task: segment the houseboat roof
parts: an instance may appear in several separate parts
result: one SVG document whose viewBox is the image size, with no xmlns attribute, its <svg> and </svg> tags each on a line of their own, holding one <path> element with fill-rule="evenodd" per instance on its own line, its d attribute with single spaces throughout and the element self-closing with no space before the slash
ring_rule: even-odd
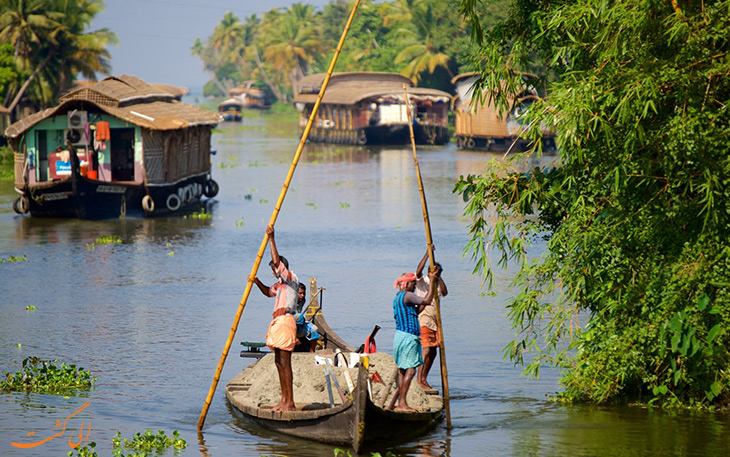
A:
<svg viewBox="0 0 730 457">
<path fill-rule="evenodd" d="M 233 98 L 232 98 L 222 101 L 218 106 L 219 108 L 223 107 L 232 106 L 237 106 L 241 107 L 243 106 L 243 102 L 241 100 Z"/>
<path fill-rule="evenodd" d="M 173 95 L 173 97 L 179 99 L 183 96 L 189 94 L 189 89 L 186 87 L 167 84 L 161 83 L 151 83 L 152 86 L 167 92 Z"/>
<path fill-rule="evenodd" d="M 365 99 L 377 97 L 390 97 L 398 99 L 402 98 L 404 83 L 408 88 L 408 92 L 411 97 L 446 102 L 452 97 L 446 92 L 435 89 L 414 87 L 411 79 L 396 73 L 372 72 L 352 72 L 348 73 L 332 73 L 329 84 L 322 101 L 323 103 L 349 105 L 357 103 Z M 326 74 L 322 73 L 307 76 L 298 81 L 299 91 L 293 102 L 306 104 L 315 102 L 325 78 Z"/>
<path fill-rule="evenodd" d="M 480 74 L 479 72 L 466 72 L 455 76 L 451 79 L 451 83 L 455 85 L 457 94 L 454 96 L 454 100 L 459 99 L 463 101 L 467 101 L 471 99 L 473 95 L 473 87 L 476 80 Z M 518 73 L 525 82 L 525 90 L 519 95 L 518 99 L 521 99 L 525 97 L 533 97 L 537 95 L 537 90 L 530 85 L 530 80 L 538 78 L 534 74 L 522 72 L 524 73 Z M 504 82 L 502 82 L 502 87 L 505 87 Z"/>
<path fill-rule="evenodd" d="M 474 71 L 472 72 L 467 72 L 459 74 L 455 76 L 451 79 L 451 83 L 455 85 L 462 82 L 467 79 L 480 75 L 480 73 Z M 523 72 L 521 74 L 524 79 L 529 79 L 538 78 L 535 74 Z"/>
<path fill-rule="evenodd" d="M 219 115 L 195 106 L 183 103 L 175 99 L 175 95 L 160 87 L 149 84 L 134 76 L 123 75 L 107 77 L 103 80 L 71 91 L 60 98 L 61 104 L 21 119 L 7 128 L 4 136 L 14 139 L 44 119 L 64 114 L 80 105 L 90 105 L 113 116 L 139 126 L 152 130 L 175 130 L 200 125 L 216 125 L 220 120 Z"/>
</svg>

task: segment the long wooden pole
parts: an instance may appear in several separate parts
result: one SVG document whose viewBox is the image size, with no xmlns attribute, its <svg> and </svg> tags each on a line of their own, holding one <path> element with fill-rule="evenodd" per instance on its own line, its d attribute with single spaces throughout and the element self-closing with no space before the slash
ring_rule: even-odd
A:
<svg viewBox="0 0 730 457">
<path fill-rule="evenodd" d="M 301 138 L 275 207 L 268 225 L 274 226 L 305 144 L 318 111 L 332 73 L 359 4 L 361 0 L 356 0 L 330 64 L 321 88 Z M 248 278 L 246 286 L 218 364 L 212 383 L 198 422 L 198 431 L 202 430 L 208 410 L 218 384 L 222 370 L 237 330 L 238 325 L 249 296 L 265 250 L 268 242 L 268 234 L 265 234 L 259 248 L 255 261 Z"/>
<path fill-rule="evenodd" d="M 430 266 L 429 270 L 433 273 L 435 266 L 435 262 L 430 222 L 426 198 L 417 155 L 411 115 L 411 107 L 406 85 L 404 83 L 403 87 L 412 148 L 417 178 L 423 214 Z M 436 310 L 437 324 L 437 329 L 439 340 L 439 353 L 444 406 L 446 413 L 446 425 L 448 430 L 452 429 L 450 411 L 450 402 L 444 338 L 440 309 L 439 287 L 436 283 L 436 290 L 433 295 L 433 304 Z"/>
</svg>

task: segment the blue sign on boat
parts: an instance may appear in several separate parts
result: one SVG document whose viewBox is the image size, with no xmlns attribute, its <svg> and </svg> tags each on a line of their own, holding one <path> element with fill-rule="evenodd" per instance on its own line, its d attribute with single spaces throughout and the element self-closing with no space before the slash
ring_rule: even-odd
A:
<svg viewBox="0 0 730 457">
<path fill-rule="evenodd" d="M 71 164 L 70 160 L 68 161 L 56 161 L 56 174 L 71 174 Z"/>
</svg>

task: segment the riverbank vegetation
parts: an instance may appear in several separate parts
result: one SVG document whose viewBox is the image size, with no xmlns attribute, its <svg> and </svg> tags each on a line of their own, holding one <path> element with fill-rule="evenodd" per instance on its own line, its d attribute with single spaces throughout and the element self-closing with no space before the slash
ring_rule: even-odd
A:
<svg viewBox="0 0 730 457">
<path fill-rule="evenodd" d="M 195 40 L 191 52 L 198 56 L 212 78 L 203 91 L 208 95 L 224 95 L 231 88 L 248 81 L 268 91 L 280 102 L 289 103 L 297 87 L 297 81 L 305 75 L 326 71 L 354 3 L 353 1 L 333 0 L 320 11 L 304 3 L 295 3 L 290 8 L 272 9 L 261 17 L 253 15 L 241 19 L 228 11 L 208 38 Z M 464 21 L 452 4 L 438 0 L 395 0 L 375 3 L 371 0 L 362 0 L 334 71 L 373 71 L 400 72 L 423 86 L 449 90 L 450 79 L 459 72 L 472 70 L 470 56 L 476 49 L 470 39 L 470 25 Z M 490 0 L 474 6 L 481 27 L 488 28 L 504 15 L 507 0 Z"/>
<path fill-rule="evenodd" d="M 9 180 L 13 179 L 14 171 L 14 154 L 11 148 L 7 146 L 0 146 L 0 180 Z"/>
<path fill-rule="evenodd" d="M 107 74 L 110 68 L 108 46 L 117 43 L 116 34 L 105 28 L 93 31 L 88 30 L 93 19 L 103 8 L 103 0 L 0 0 L 0 58 L 0 93 L 3 105 L 11 112 L 23 102 L 36 107 L 46 107 L 54 104 L 58 96 L 68 90 L 79 75 L 94 80 L 97 72 Z"/>
<path fill-rule="evenodd" d="M 730 58 L 730 1 L 664 2 L 645 0 L 606 2 L 600 0 L 562 1 L 512 0 L 508 17 L 490 33 L 479 33 L 478 0 L 461 0 L 461 5 L 480 45 L 481 95 L 505 102 L 505 94 L 520 81 L 515 72 L 543 66 L 550 99 L 534 103 L 526 116 L 527 135 L 539 141 L 539 126 L 552 126 L 558 134 L 560 168 L 517 172 L 514 164 L 540 152 L 539 148 L 519 155 L 503 168 L 496 164 L 482 175 L 461 177 L 455 189 L 467 199 L 471 239 L 467 249 L 476 261 L 476 270 L 492 281 L 491 251 L 497 255 L 501 264 L 517 265 L 516 296 L 506 305 L 517 338 L 506 346 L 505 355 L 536 377 L 544 364 L 562 368 L 563 400 L 601 403 L 624 400 L 668 406 L 727 407 L 730 399 L 730 333 L 730 162 L 727 140 L 730 129 Z M 527 259 L 528 246 L 538 238 L 546 239 L 547 249 L 539 258 Z"/>
</svg>

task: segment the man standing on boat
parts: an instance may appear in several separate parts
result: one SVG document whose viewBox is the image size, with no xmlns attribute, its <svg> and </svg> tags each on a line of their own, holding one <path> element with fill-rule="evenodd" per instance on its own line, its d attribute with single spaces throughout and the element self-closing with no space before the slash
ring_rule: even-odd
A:
<svg viewBox="0 0 730 457">
<path fill-rule="evenodd" d="M 416 411 L 407 405 L 407 394 L 411 383 L 416 373 L 416 368 L 423 364 L 418 315 L 431 302 L 434 286 L 430 288 L 425 297 L 420 297 L 414 294 L 417 278 L 415 273 L 406 273 L 395 281 L 394 286 L 398 291 L 393 301 L 394 315 L 396 326 L 394 338 L 394 357 L 398 370 L 398 388 L 387 409 L 393 409 L 397 400 L 398 403 L 397 411 Z M 434 280 L 436 272 L 429 272 L 432 286 L 438 282 Z"/>
<path fill-rule="evenodd" d="M 437 354 L 437 349 L 440 343 L 439 339 L 437 319 L 435 306 L 431 303 L 425 307 L 423 311 L 418 314 L 420 329 L 420 336 L 422 348 L 423 365 L 419 366 L 416 380 L 420 387 L 425 391 L 433 389 L 427 381 L 427 378 Z M 423 276 L 422 273 L 429 255 L 428 249 L 419 263 L 415 272 L 418 279 L 416 285 L 415 294 L 424 298 L 431 288 L 430 276 Z M 439 262 L 434 262 L 434 268 L 438 281 L 438 291 L 443 298 L 448 294 L 447 287 L 441 276 L 443 270 Z"/>
<path fill-rule="evenodd" d="M 277 281 L 271 287 L 264 285 L 257 276 L 254 281 L 263 294 L 268 297 L 275 297 L 275 305 L 272 319 L 266 337 L 266 344 L 275 352 L 275 362 L 279 377 L 282 395 L 279 403 L 271 409 L 275 412 L 291 411 L 295 409 L 293 397 L 293 377 L 291 363 L 291 356 L 296 343 L 296 323 L 293 315 L 296 309 L 299 284 L 297 276 L 290 270 L 287 259 L 279 255 L 276 246 L 273 226 L 267 225 L 266 232 L 269 237 L 271 260 L 269 264 Z"/>
</svg>

